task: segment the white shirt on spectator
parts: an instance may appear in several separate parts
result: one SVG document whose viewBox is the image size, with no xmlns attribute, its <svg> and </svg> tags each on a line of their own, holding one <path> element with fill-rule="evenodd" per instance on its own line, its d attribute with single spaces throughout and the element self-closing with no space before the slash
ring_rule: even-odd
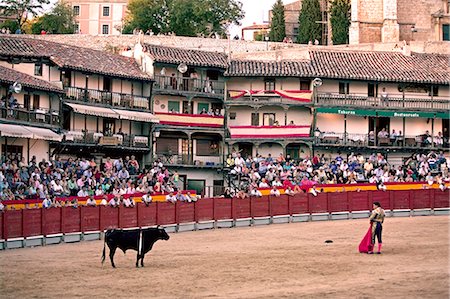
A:
<svg viewBox="0 0 450 299">
<path fill-rule="evenodd" d="M 280 196 L 280 191 L 277 189 L 271 189 L 270 194 L 271 195 L 278 197 Z"/>
<path fill-rule="evenodd" d="M 152 202 L 152 196 L 149 194 L 144 194 L 142 197 L 142 201 L 147 204 Z"/>
<path fill-rule="evenodd" d="M 252 189 L 250 193 L 250 196 L 262 197 L 262 193 L 257 189 Z"/>
</svg>

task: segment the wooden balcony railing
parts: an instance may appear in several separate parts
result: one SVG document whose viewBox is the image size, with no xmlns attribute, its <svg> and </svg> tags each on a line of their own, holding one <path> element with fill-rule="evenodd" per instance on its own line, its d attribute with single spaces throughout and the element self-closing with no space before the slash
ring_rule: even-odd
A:
<svg viewBox="0 0 450 299">
<path fill-rule="evenodd" d="M 149 148 L 148 140 L 148 136 L 142 136 L 123 134 L 115 134 L 106 136 L 102 133 L 98 132 L 93 132 L 73 131 L 69 131 L 64 133 L 64 137 L 63 142 L 84 145 L 90 145 L 113 146 L 119 146 L 141 148 Z"/>
<path fill-rule="evenodd" d="M 141 96 L 134 95 L 122 93 L 112 92 L 99 90 L 78 88 L 79 87 L 66 87 L 66 96 L 70 99 L 78 102 L 82 102 L 94 104 L 101 104 L 109 106 L 115 106 L 145 110 L 150 110 L 149 103 L 149 98 Z"/>
<path fill-rule="evenodd" d="M 369 97 L 365 95 L 342 94 L 334 93 L 317 93 L 316 98 L 316 104 L 320 106 L 339 106 L 343 107 L 347 106 L 354 107 L 365 107 L 381 109 L 394 109 L 398 108 L 415 109 L 442 110 L 450 110 L 450 101 L 447 99 L 436 97 L 430 98 L 432 97 L 414 98 L 397 96 L 377 97 Z"/>
<path fill-rule="evenodd" d="M 164 76 L 160 75 L 156 75 L 154 88 L 157 90 L 171 90 L 184 92 L 188 92 L 210 94 L 217 94 L 221 95 L 224 94 L 224 88 L 225 86 L 224 81 L 218 80 L 211 80 L 191 78 L 178 77 Z"/>
<path fill-rule="evenodd" d="M 50 110 L 46 108 L 41 108 L 30 110 L 21 107 L 13 108 L 0 107 L 0 117 L 4 119 L 8 119 L 16 121 L 28 123 L 30 122 L 35 123 L 39 123 L 51 125 L 58 125 L 60 121 L 60 115 L 59 111 L 55 110 Z"/>
</svg>

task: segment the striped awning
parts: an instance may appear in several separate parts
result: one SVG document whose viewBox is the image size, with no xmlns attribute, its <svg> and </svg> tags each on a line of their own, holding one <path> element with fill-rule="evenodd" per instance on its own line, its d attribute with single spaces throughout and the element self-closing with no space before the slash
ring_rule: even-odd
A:
<svg viewBox="0 0 450 299">
<path fill-rule="evenodd" d="M 27 126 L 16 125 L 10 124 L 0 124 L 0 136 L 4 137 L 23 138 L 54 141 L 62 141 L 62 136 L 56 133 L 49 129 Z"/>
</svg>

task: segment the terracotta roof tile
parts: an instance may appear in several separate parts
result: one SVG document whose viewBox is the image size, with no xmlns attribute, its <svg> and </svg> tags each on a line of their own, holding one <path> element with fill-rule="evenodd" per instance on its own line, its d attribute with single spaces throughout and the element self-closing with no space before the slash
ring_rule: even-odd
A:
<svg viewBox="0 0 450 299">
<path fill-rule="evenodd" d="M 37 57 L 47 58 L 61 68 L 67 68 L 123 78 L 142 80 L 148 80 L 152 79 L 148 75 L 141 71 L 134 59 L 106 52 L 73 46 L 47 41 L 22 37 L 10 36 L 2 36 L 0 40 L 0 56 L 14 56 Z"/>
<path fill-rule="evenodd" d="M 59 93 L 64 93 L 64 91 L 56 86 L 44 80 L 39 79 L 34 77 L 0 65 L 0 81 L 8 84 L 12 84 L 15 82 L 21 83 L 23 87 L 28 87 L 28 88 Z"/>
<path fill-rule="evenodd" d="M 194 50 L 171 47 L 153 45 L 149 44 L 144 44 L 144 50 L 151 56 L 154 61 L 158 62 L 174 64 L 178 64 L 183 63 L 189 66 L 193 66 L 214 67 L 225 69 L 227 66 L 227 55 L 223 53 L 213 52 L 198 50 Z"/>
<path fill-rule="evenodd" d="M 308 60 L 300 61 L 282 61 L 278 62 L 274 61 L 266 61 L 244 60 L 232 60 L 224 76 L 236 77 L 237 76 L 264 76 L 287 77 L 308 77 L 310 73 L 310 64 Z"/>
</svg>

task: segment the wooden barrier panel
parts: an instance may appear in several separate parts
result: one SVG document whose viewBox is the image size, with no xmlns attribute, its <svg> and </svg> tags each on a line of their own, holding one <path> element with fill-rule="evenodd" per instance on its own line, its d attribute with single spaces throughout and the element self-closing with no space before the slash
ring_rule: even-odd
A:
<svg viewBox="0 0 450 299">
<path fill-rule="evenodd" d="M 42 211 L 43 233 L 45 235 L 49 235 L 53 234 L 62 233 L 62 227 L 61 222 L 62 218 L 62 208 L 51 208 L 47 209 L 43 209 Z"/>
<path fill-rule="evenodd" d="M 176 205 L 172 203 L 168 202 L 158 202 L 157 205 L 157 215 L 158 213 L 157 223 L 158 225 L 175 224 L 176 222 Z"/>
<path fill-rule="evenodd" d="M 213 220 L 214 218 L 214 202 L 212 198 L 206 198 L 200 200 L 196 202 L 195 203 L 196 221 L 204 221 Z"/>
<path fill-rule="evenodd" d="M 148 206 L 144 204 L 140 203 L 138 203 L 138 224 L 140 227 L 153 226 L 157 224 L 157 204 L 153 203 Z"/>
<path fill-rule="evenodd" d="M 306 193 L 299 193 L 289 197 L 289 207 L 290 209 L 289 214 L 293 215 L 296 214 L 302 214 L 309 213 L 309 206 L 308 197 Z"/>
<path fill-rule="evenodd" d="M 251 216 L 254 217 L 261 217 L 268 216 L 270 215 L 269 196 L 265 195 L 267 196 L 257 197 L 253 197 L 249 200 L 251 200 Z"/>
<path fill-rule="evenodd" d="M 444 190 L 446 191 L 442 191 L 439 189 L 434 189 L 434 208 L 446 208 L 450 207 L 450 198 L 449 200 L 450 190 L 448 189 Z"/>
<path fill-rule="evenodd" d="M 292 196 L 284 195 L 279 196 L 281 197 L 276 197 L 272 196 L 270 197 L 271 215 L 271 216 L 284 215 L 289 215 L 289 197 L 291 197 Z"/>
<path fill-rule="evenodd" d="M 115 228 L 119 228 L 119 208 L 117 208 L 106 206 L 101 206 L 100 209 L 100 229 L 103 230 Z"/>
<path fill-rule="evenodd" d="M 176 204 L 177 210 L 177 223 L 184 223 L 195 222 L 195 203 L 183 202 L 177 202 L 177 206 Z"/>
<path fill-rule="evenodd" d="M 214 220 L 232 219 L 232 207 L 231 200 L 227 198 L 214 198 Z"/>
<path fill-rule="evenodd" d="M 342 212 L 349 211 L 349 203 L 348 199 L 349 195 L 349 192 L 342 192 L 338 193 L 328 193 L 329 211 L 330 212 Z"/>
<path fill-rule="evenodd" d="M 3 229 L 4 225 L 4 221 L 2 220 L 4 220 L 3 213 L 0 213 L 0 240 L 5 238 L 4 236 Z"/>
<path fill-rule="evenodd" d="M 370 210 L 372 209 L 371 204 L 369 201 L 370 193 L 373 191 L 362 191 L 360 192 L 350 192 L 348 196 L 349 200 L 349 209 L 352 211 L 363 211 Z"/>
<path fill-rule="evenodd" d="M 312 213 L 324 213 L 328 212 L 328 193 L 320 193 L 316 196 L 311 195 L 313 194 L 308 194 L 309 205 L 311 214 Z"/>
<path fill-rule="evenodd" d="M 15 238 L 18 237 L 22 237 L 23 235 L 22 214 L 22 210 L 9 210 L 4 212 L 5 221 L 4 234 L 5 239 Z"/>
<path fill-rule="evenodd" d="M 120 208 L 119 206 L 119 227 L 121 228 L 125 228 L 138 227 L 137 212 L 137 208 L 135 207 L 129 207 L 129 208 L 121 206 Z"/>
<path fill-rule="evenodd" d="M 430 208 L 431 206 L 431 198 L 433 190 L 424 189 L 422 190 L 415 190 L 411 192 L 411 201 L 412 205 L 411 209 L 421 209 Z"/>
<path fill-rule="evenodd" d="M 81 232 L 81 218 L 80 213 L 81 209 L 79 208 L 67 207 L 62 207 L 62 232 L 66 233 Z"/>
<path fill-rule="evenodd" d="M 369 195 L 369 202 L 370 206 L 369 210 L 372 210 L 372 204 L 377 201 L 380 202 L 382 208 L 388 210 L 393 209 L 391 208 L 390 199 L 390 192 L 392 191 L 372 191 L 371 193 L 370 191 L 371 197 Z"/>
<path fill-rule="evenodd" d="M 233 198 L 235 199 L 230 199 L 232 200 L 233 210 L 233 219 L 241 219 L 250 218 L 251 216 L 251 200 L 249 199 L 243 199 Z"/>
<path fill-rule="evenodd" d="M 23 209 L 23 236 L 26 237 L 42 235 L 42 209 Z"/>
<path fill-rule="evenodd" d="M 82 206 L 81 209 L 81 231 L 84 232 L 95 231 L 99 231 L 100 229 L 100 207 L 92 207 Z"/>
<path fill-rule="evenodd" d="M 410 202 L 411 191 L 409 190 L 398 190 L 394 191 L 391 191 L 393 196 L 393 209 L 410 209 L 411 207 L 411 200 Z"/>
</svg>

